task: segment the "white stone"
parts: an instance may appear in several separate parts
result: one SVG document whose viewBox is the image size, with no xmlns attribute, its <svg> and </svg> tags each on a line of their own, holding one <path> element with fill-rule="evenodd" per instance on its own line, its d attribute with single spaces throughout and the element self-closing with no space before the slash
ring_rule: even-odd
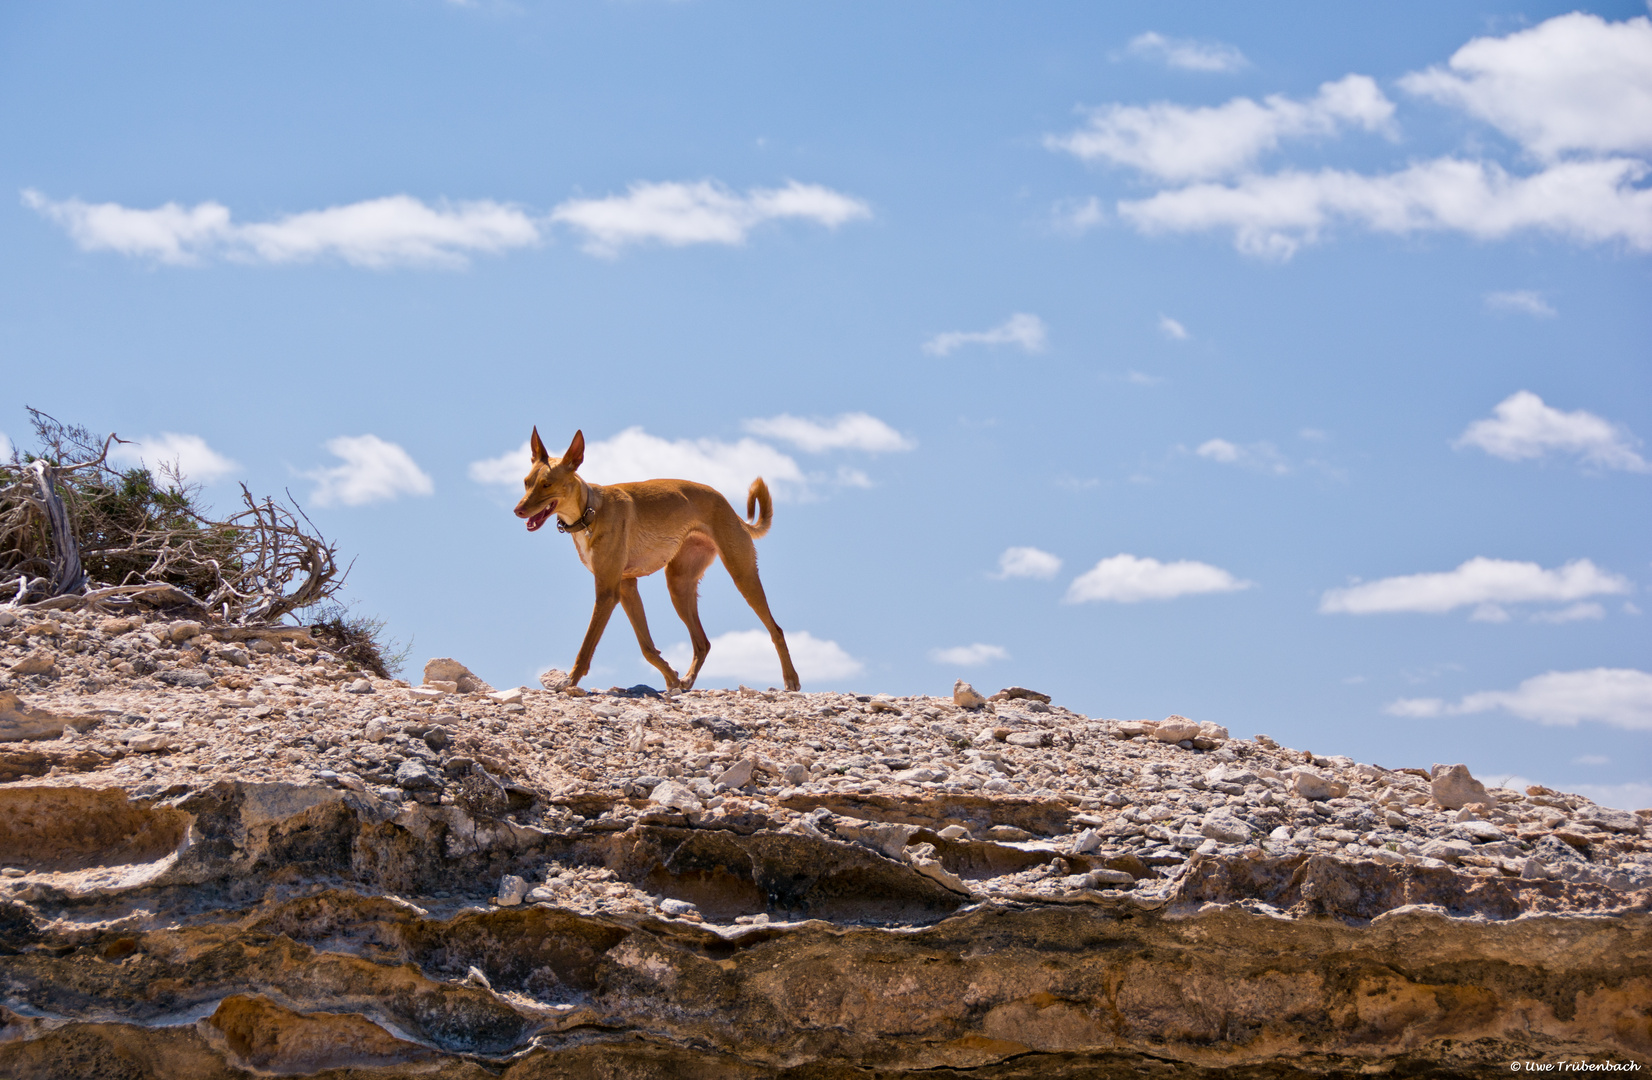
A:
<svg viewBox="0 0 1652 1080">
<path fill-rule="evenodd" d="M 1292 793 L 1310 800 L 1325 800 L 1346 796 L 1348 792 L 1348 784 L 1311 769 L 1300 767 L 1290 771 Z"/>
<path fill-rule="evenodd" d="M 1482 783 L 1474 778 L 1464 764 L 1436 765 L 1432 771 L 1431 792 L 1435 801 L 1442 807 L 1455 810 L 1470 804 L 1491 804 L 1495 802 Z"/>
<path fill-rule="evenodd" d="M 520 876 L 507 874 L 501 877 L 496 896 L 497 902 L 503 906 L 517 906 L 528 896 L 531 887 L 527 881 Z"/>
<path fill-rule="evenodd" d="M 693 790 L 679 781 L 668 779 L 656 786 L 650 794 L 649 801 L 654 805 L 686 813 L 699 812 L 704 806 Z"/>
<path fill-rule="evenodd" d="M 751 759 L 747 758 L 736 762 L 717 777 L 716 783 L 734 789 L 743 787 L 750 783 L 754 772 L 754 763 Z"/>
<path fill-rule="evenodd" d="M 570 682 L 569 674 L 559 669 L 551 668 L 539 674 L 539 682 L 544 689 L 553 692 L 558 692 L 568 687 Z"/>
<path fill-rule="evenodd" d="M 1200 733 L 1200 725 L 1180 715 L 1173 715 L 1168 717 L 1153 730 L 1153 738 L 1163 743 L 1177 743 L 1197 737 Z"/>
<path fill-rule="evenodd" d="M 166 734 L 159 732 L 145 732 L 132 737 L 127 744 L 130 749 L 135 752 L 158 752 L 168 749 L 171 744 L 171 740 Z"/>
<path fill-rule="evenodd" d="M 389 717 L 381 716 L 369 720 L 364 728 L 363 735 L 369 742 L 381 742 L 392 734 L 393 719 Z"/>
<path fill-rule="evenodd" d="M 662 899 L 659 904 L 660 910 L 666 915 L 678 918 L 698 913 L 694 904 L 676 899 Z"/>
<path fill-rule="evenodd" d="M 956 706 L 967 709 L 977 709 L 985 707 L 987 703 L 986 699 L 969 684 L 961 679 L 956 681 L 953 691 L 953 701 Z"/>
<path fill-rule="evenodd" d="M 514 704 L 523 702 L 525 687 L 515 687 L 487 694 L 489 698 L 502 704 Z"/>
</svg>

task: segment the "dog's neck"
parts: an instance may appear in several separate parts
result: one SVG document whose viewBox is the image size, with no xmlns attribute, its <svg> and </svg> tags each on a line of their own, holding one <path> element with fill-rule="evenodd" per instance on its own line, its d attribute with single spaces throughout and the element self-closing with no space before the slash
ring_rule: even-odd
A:
<svg viewBox="0 0 1652 1080">
<path fill-rule="evenodd" d="M 581 478 L 576 477 L 580 483 L 582 512 L 571 520 L 565 521 L 560 508 L 556 512 L 558 531 L 565 533 L 573 533 L 588 529 L 602 500 L 596 488 L 588 484 Z"/>
</svg>

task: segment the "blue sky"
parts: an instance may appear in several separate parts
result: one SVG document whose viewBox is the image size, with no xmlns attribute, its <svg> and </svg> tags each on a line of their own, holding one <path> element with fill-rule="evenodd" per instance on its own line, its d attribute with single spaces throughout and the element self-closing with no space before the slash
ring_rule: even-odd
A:
<svg viewBox="0 0 1652 1080">
<path fill-rule="evenodd" d="M 1401 7 L 1013 4 L 471 3 L 391 0 L 351 5 L 13 4 L 0 11 L 0 249 L 1 433 L 26 446 L 25 404 L 133 439 L 149 461 L 172 456 L 227 510 L 239 483 L 293 495 L 356 562 L 346 596 L 426 656 L 455 655 L 499 686 L 570 664 L 590 613 L 591 581 L 566 540 L 511 517 L 533 423 L 557 452 L 583 428 L 593 481 L 684 475 L 738 492 L 760 472 L 777 492 L 774 531 L 758 544 L 764 581 L 808 689 L 946 693 L 960 675 L 987 690 L 1018 682 L 1098 717 L 1188 716 L 1394 767 L 1460 761 L 1633 807 L 1652 805 L 1651 437 L 1652 29 L 1645 6 L 1447 3 Z M 701 601 L 714 648 L 704 685 L 779 681 L 756 621 L 716 566 Z M 587 686 L 657 680 L 616 618 Z M 657 577 L 642 592 L 661 645 L 687 641 Z"/>
</svg>

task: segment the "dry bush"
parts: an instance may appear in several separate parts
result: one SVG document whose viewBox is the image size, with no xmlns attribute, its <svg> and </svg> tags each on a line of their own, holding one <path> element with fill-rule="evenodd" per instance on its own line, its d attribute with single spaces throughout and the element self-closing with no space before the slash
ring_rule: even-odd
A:
<svg viewBox="0 0 1652 1080">
<path fill-rule="evenodd" d="M 198 502 L 199 492 L 172 467 L 117 469 L 107 462 L 107 451 L 117 436 L 102 436 L 30 408 L 38 448 L 30 453 L 15 449 L 10 461 L 0 465 L 0 593 L 15 601 L 63 609 L 90 607 L 106 610 L 139 602 L 166 608 L 186 608 L 241 625 L 269 624 L 296 610 L 328 602 L 344 584 L 334 545 L 321 537 L 296 503 L 256 498 L 242 485 L 243 509 L 227 518 L 214 518 Z"/>
</svg>

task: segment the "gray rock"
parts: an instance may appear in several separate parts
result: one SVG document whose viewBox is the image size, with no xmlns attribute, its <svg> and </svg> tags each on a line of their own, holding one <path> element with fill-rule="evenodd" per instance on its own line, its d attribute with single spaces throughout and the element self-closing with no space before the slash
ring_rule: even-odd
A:
<svg viewBox="0 0 1652 1080">
<path fill-rule="evenodd" d="M 520 904 L 529 894 L 531 887 L 525 879 L 517 875 L 507 874 L 501 877 L 495 897 L 498 904 L 502 906 L 515 906 Z"/>
<path fill-rule="evenodd" d="M 1445 808 L 1455 810 L 1470 804 L 1494 804 L 1495 800 L 1491 797 L 1482 783 L 1474 778 L 1464 764 L 1442 765 L 1436 764 L 1432 771 L 1431 791 L 1435 802 Z"/>
<path fill-rule="evenodd" d="M 796 786 L 807 782 L 810 774 L 808 768 L 801 764 L 795 763 L 786 767 L 781 774 L 782 781 L 787 785 Z"/>
<path fill-rule="evenodd" d="M 1200 830 L 1203 836 L 1224 843 L 1243 843 L 1249 840 L 1252 831 L 1247 824 L 1230 814 L 1220 813 L 1213 813 L 1206 816 Z"/>
<path fill-rule="evenodd" d="M 552 668 L 547 670 L 539 675 L 539 682 L 544 689 L 553 692 L 557 692 L 567 687 L 570 682 L 569 674 L 559 669 Z"/>
<path fill-rule="evenodd" d="M 676 899 L 662 899 L 659 904 L 659 909 L 666 915 L 678 918 L 698 913 L 695 904 Z"/>
<path fill-rule="evenodd" d="M 1473 853 L 1473 846 L 1467 841 L 1459 839 L 1434 839 L 1421 846 L 1419 853 L 1423 856 L 1448 862 L 1455 862 L 1460 858 Z"/>
<path fill-rule="evenodd" d="M 1130 887 L 1134 885 L 1136 879 L 1127 871 L 1103 868 L 1099 868 L 1086 873 L 1085 878 L 1087 887 L 1094 889 L 1105 888 Z"/>
<path fill-rule="evenodd" d="M 1346 796 L 1349 787 L 1345 783 L 1308 768 L 1291 769 L 1291 789 L 1293 793 L 1307 799 L 1321 801 Z"/>
<path fill-rule="evenodd" d="M 145 732 L 134 736 L 127 743 L 129 749 L 135 752 L 148 753 L 160 752 L 170 749 L 172 740 L 163 732 Z"/>
<path fill-rule="evenodd" d="M 960 679 L 956 681 L 953 691 L 953 698 L 954 704 L 961 708 L 973 710 L 982 708 L 986 706 L 987 700 L 968 683 Z"/>
<path fill-rule="evenodd" d="M 405 790 L 431 790 L 442 786 L 441 778 L 433 774 L 422 760 L 415 758 L 409 758 L 398 765 L 395 774 L 395 783 Z"/>
<path fill-rule="evenodd" d="M 1046 732 L 1012 732 L 1004 739 L 1008 744 L 1024 748 L 1030 748 L 1034 749 L 1049 745 L 1053 742 L 1052 736 Z"/>
<path fill-rule="evenodd" d="M 665 780 L 653 789 L 649 797 L 651 803 L 660 807 L 685 813 L 697 812 L 704 808 L 701 800 L 691 788 L 677 780 Z"/>
<path fill-rule="evenodd" d="M 172 669 L 159 672 L 155 677 L 159 682 L 176 687 L 205 689 L 216 686 L 216 680 L 208 673 L 198 669 Z"/>
<path fill-rule="evenodd" d="M 1460 834 L 1466 836 L 1478 843 L 1502 841 L 1508 839 L 1506 834 L 1494 824 L 1484 821 L 1467 821 L 1456 824 L 1455 831 Z"/>
<path fill-rule="evenodd" d="M 394 721 L 391 717 L 379 716 L 369 720 L 364 728 L 363 735 L 370 742 L 381 742 L 392 734 Z"/>
<path fill-rule="evenodd" d="M 251 662 L 250 655 L 247 651 L 241 648 L 232 646 L 215 650 L 214 655 L 217 659 L 235 666 L 244 668 L 250 666 Z"/>
<path fill-rule="evenodd" d="M 1570 844 L 1552 835 L 1540 838 L 1533 847 L 1529 857 L 1546 864 L 1576 863 L 1583 864 L 1589 861 L 1583 854 Z"/>
<path fill-rule="evenodd" d="M 1638 834 L 1643 831 L 1644 822 L 1633 812 L 1604 807 L 1592 806 L 1577 813 L 1577 819 L 1610 831 L 1632 834 Z"/>
<path fill-rule="evenodd" d="M 370 681 L 365 678 L 358 678 L 343 687 L 344 692 L 354 694 L 369 694 L 374 693 L 374 689 Z"/>
<path fill-rule="evenodd" d="M 736 762 L 717 777 L 715 783 L 733 789 L 737 789 L 745 786 L 751 782 L 753 775 L 755 764 L 751 759 L 747 758 Z"/>
</svg>

